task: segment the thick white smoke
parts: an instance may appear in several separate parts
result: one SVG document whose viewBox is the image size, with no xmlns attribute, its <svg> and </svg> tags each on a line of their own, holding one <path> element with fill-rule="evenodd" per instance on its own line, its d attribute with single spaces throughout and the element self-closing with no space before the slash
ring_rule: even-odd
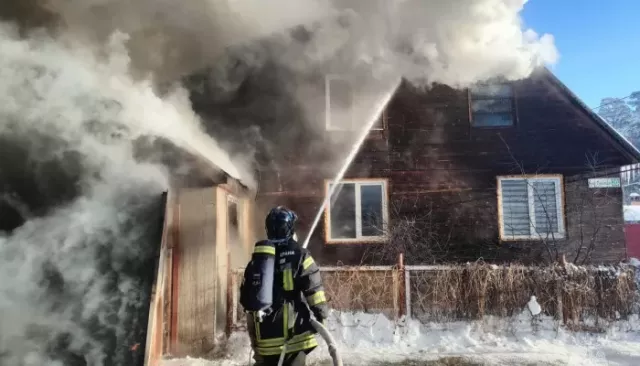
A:
<svg viewBox="0 0 640 366">
<path fill-rule="evenodd" d="M 283 63 L 303 73 L 322 67 L 328 72 L 350 72 L 354 67 L 366 65 L 375 73 L 395 73 L 417 84 L 426 85 L 440 83 L 456 87 L 466 87 L 473 83 L 496 77 L 502 77 L 513 80 L 528 76 L 535 68 L 556 62 L 558 58 L 553 36 L 546 34 L 540 37 L 533 29 L 523 29 L 523 23 L 519 14 L 527 0 L 330 0 L 321 2 L 330 4 L 329 16 L 320 21 L 306 27 L 310 39 L 300 50 L 292 47 L 274 56 L 281 58 Z M 291 41 L 286 39 L 282 42 L 286 45 Z"/>
<path fill-rule="evenodd" d="M 557 59 L 552 37 L 523 29 L 519 15 L 525 0 L 334 0 L 304 0 L 294 1 L 228 0 L 176 1 L 164 0 L 42 0 L 53 20 L 46 30 L 24 36 L 7 23 L 0 26 L 0 141 L 13 141 L 29 158 L 15 162 L 12 155 L 0 156 L 0 179 L 17 169 L 10 164 L 25 164 L 21 170 L 39 170 L 37 186 L 51 196 L 71 190 L 73 198 L 35 213 L 20 227 L 0 237 L 0 365 L 124 365 L 132 343 L 145 341 L 129 331 L 136 324 L 125 315 L 145 310 L 144 292 L 140 287 L 142 266 L 153 262 L 153 233 L 157 231 L 160 193 L 168 188 L 172 172 L 136 154 L 136 143 L 142 137 L 163 139 L 203 157 L 251 186 L 250 168 L 223 151 L 213 138 L 202 132 L 199 120 L 191 109 L 185 92 L 180 87 L 160 96 L 156 86 L 169 84 L 203 66 L 217 64 L 219 75 L 211 82 L 233 94 L 242 83 L 229 77 L 234 65 L 218 62 L 230 53 L 255 68 L 269 61 L 288 69 L 291 87 L 283 98 L 297 99 L 307 113 L 304 120 L 315 121 L 314 113 L 325 100 L 304 99 L 305 80 L 311 75 L 367 70 L 371 74 L 400 75 L 421 86 L 436 82 L 459 86 L 498 76 L 515 79 L 527 76 L 534 68 Z M 260 120 L 272 105 L 266 103 L 245 111 L 244 118 Z M 51 161 L 63 167 L 64 176 L 39 171 Z M 15 187 L 0 187 L 2 195 L 10 194 Z M 258 41 L 269 36 L 267 44 Z"/>
<path fill-rule="evenodd" d="M 0 34 L 0 135 L 5 140 L 21 141 L 19 148 L 27 151 L 30 157 L 26 163 L 36 166 L 45 161 L 60 162 L 72 153 L 78 164 L 72 167 L 75 178 L 61 183 L 75 185 L 80 196 L 62 207 L 50 207 L 45 217 L 33 218 L 9 235 L 0 238 L 0 352 L 0 365 L 46 365 L 49 361 L 48 354 L 62 358 L 64 365 L 73 364 L 72 356 L 60 354 L 61 350 L 75 353 L 92 365 L 123 364 L 123 357 L 110 358 L 115 352 L 126 353 L 133 344 L 145 341 L 127 334 L 126 312 L 138 313 L 145 308 L 145 290 L 140 287 L 141 265 L 150 266 L 153 254 L 148 241 L 156 240 L 162 212 L 161 193 L 169 187 L 169 176 L 163 167 L 136 159 L 136 142 L 142 137 L 166 139 L 178 146 L 212 161 L 232 175 L 240 177 L 241 172 L 211 138 L 200 129 L 198 119 L 190 108 L 185 94 L 180 91 L 162 98 L 153 90 L 149 82 L 135 81 L 129 76 L 127 53 L 123 51 L 121 35 L 115 34 L 109 47 L 101 50 L 105 56 L 101 58 L 87 46 L 69 39 L 64 43 L 43 34 L 21 39 L 12 27 L 2 24 Z M 5 173 L 15 170 L 14 152 L 3 148 L 2 166 Z M 61 184 L 55 180 L 65 178 L 45 173 L 39 175 L 43 186 Z"/>
<path fill-rule="evenodd" d="M 377 71 L 395 72 L 417 83 L 442 83 L 454 86 L 465 86 L 476 81 L 498 76 L 514 79 L 525 77 L 536 67 L 557 62 L 558 55 L 551 35 L 540 36 L 530 29 L 524 29 L 519 13 L 528 0 L 306 0 L 295 1 L 281 0 L 266 2 L 258 0 L 224 1 L 209 0 L 182 2 L 166 0 L 49 0 L 47 8 L 58 14 L 65 26 L 88 38 L 105 39 L 116 29 L 131 35 L 129 47 L 134 63 L 143 69 L 156 71 L 156 78 L 171 79 L 212 63 L 227 52 L 229 47 L 245 44 L 271 36 L 279 39 L 274 48 L 245 48 L 245 54 L 252 64 L 274 58 L 303 74 L 320 69 L 346 72 L 353 67 L 365 64 Z M 304 26 L 308 39 L 300 43 L 300 34 L 286 32 L 297 26 Z"/>
<path fill-rule="evenodd" d="M 266 2 L 260 0 L 224 1 L 214 0 L 184 1 L 180 2 L 169 0 L 49 0 L 46 7 L 59 16 L 66 29 L 89 39 L 100 40 L 107 38 L 117 29 L 131 36 L 128 46 L 135 66 L 138 70 L 154 72 L 154 78 L 161 80 L 172 80 L 206 65 L 225 53 L 228 47 L 256 40 L 320 18 L 327 14 L 328 8 L 325 1 L 309 0 L 292 1 L 286 0 L 277 0 Z"/>
</svg>

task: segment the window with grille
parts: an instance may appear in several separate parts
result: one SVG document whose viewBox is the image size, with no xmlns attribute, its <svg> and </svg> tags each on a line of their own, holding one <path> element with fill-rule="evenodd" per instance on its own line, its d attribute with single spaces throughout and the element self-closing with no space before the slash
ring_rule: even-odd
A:
<svg viewBox="0 0 640 366">
<path fill-rule="evenodd" d="M 498 203 L 500 211 L 499 221 L 501 238 L 505 240 L 532 239 L 537 240 L 550 240 L 564 238 L 565 233 L 562 192 L 562 179 L 559 175 L 552 177 L 498 177 Z"/>
</svg>

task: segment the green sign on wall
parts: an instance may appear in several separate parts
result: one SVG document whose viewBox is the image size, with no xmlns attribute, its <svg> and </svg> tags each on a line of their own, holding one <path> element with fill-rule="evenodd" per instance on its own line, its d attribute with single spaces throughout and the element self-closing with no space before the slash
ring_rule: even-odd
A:
<svg viewBox="0 0 640 366">
<path fill-rule="evenodd" d="M 589 188 L 619 188 L 621 187 L 620 178 L 590 178 L 592 179 L 588 179 L 588 182 Z"/>
</svg>

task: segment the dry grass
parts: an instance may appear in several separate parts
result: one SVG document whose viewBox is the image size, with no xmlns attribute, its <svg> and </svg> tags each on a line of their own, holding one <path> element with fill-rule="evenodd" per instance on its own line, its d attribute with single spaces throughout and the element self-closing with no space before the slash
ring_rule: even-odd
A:
<svg viewBox="0 0 640 366">
<path fill-rule="evenodd" d="M 360 271 L 356 269 L 352 270 L 330 271 L 326 271 L 322 273 L 325 290 L 332 309 L 343 311 L 361 311 L 371 313 L 382 313 L 392 318 L 394 315 L 394 275 L 397 282 L 397 274 L 390 270 L 372 271 Z"/>
<path fill-rule="evenodd" d="M 634 269 L 630 267 L 611 267 L 603 268 L 554 265 L 543 267 L 529 267 L 516 265 L 500 266 L 478 263 L 466 265 L 451 266 L 445 269 L 418 271 L 411 271 L 410 289 L 412 316 L 423 321 L 445 322 L 455 320 L 476 320 L 488 315 L 507 317 L 520 313 L 532 296 L 535 295 L 544 315 L 553 316 L 564 321 L 571 329 L 595 330 L 609 322 L 626 318 L 633 313 L 638 300 Z M 346 271 L 323 272 L 323 277 L 331 305 L 334 309 L 356 311 L 394 313 L 394 285 L 397 290 L 395 307 L 404 305 L 404 282 L 400 273 L 394 270 L 380 271 L 361 271 L 350 269 Z"/>
<path fill-rule="evenodd" d="M 555 291 L 556 277 L 553 267 L 535 269 L 530 267 L 494 267 L 482 264 L 464 266 L 457 266 L 445 271 L 429 271 L 413 272 L 411 276 L 411 291 L 413 311 L 413 315 L 427 321 L 442 321 L 454 319 L 479 319 L 486 315 L 511 316 L 521 311 L 523 307 L 529 300 L 531 295 L 535 294 L 545 313 L 549 315 L 554 315 L 557 299 Z"/>
<path fill-rule="evenodd" d="M 541 267 L 530 267 L 518 265 L 498 266 L 481 263 L 450 266 L 445 269 L 417 271 L 410 271 L 411 316 L 425 322 L 443 322 L 461 320 L 477 320 L 489 315 L 504 317 L 511 317 L 521 312 L 531 297 L 535 295 L 544 315 L 556 317 L 572 330 L 599 331 L 606 328 L 609 322 L 625 319 L 638 311 L 638 293 L 634 269 L 628 266 L 600 268 L 594 267 L 578 267 L 571 265 L 557 265 Z M 361 270 L 356 267 L 322 272 L 325 290 L 332 309 L 347 311 L 361 311 L 371 313 L 383 313 L 391 319 L 403 308 L 405 294 L 403 273 L 396 270 Z M 242 309 L 238 306 L 238 318 L 235 324 L 241 328 L 244 322 Z"/>
</svg>

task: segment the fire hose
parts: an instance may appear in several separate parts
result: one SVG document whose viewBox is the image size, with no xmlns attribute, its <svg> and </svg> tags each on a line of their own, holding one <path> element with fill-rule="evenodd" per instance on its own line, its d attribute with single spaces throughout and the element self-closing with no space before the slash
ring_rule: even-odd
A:
<svg viewBox="0 0 640 366">
<path fill-rule="evenodd" d="M 330 333 L 323 324 L 312 318 L 310 320 L 311 324 L 320 336 L 323 338 L 327 345 L 334 366 L 343 366 L 342 360 L 337 349 L 337 346 L 334 339 Z M 278 366 L 282 366 L 284 361 L 284 357 L 286 353 L 287 344 L 285 343 L 279 359 Z"/>
<path fill-rule="evenodd" d="M 328 347 L 329 352 L 333 361 L 333 366 L 343 366 L 342 360 L 337 349 L 337 346 L 334 339 L 330 333 L 323 324 L 314 319 L 311 319 L 311 323 L 314 328 L 318 333 L 325 341 Z"/>
</svg>

